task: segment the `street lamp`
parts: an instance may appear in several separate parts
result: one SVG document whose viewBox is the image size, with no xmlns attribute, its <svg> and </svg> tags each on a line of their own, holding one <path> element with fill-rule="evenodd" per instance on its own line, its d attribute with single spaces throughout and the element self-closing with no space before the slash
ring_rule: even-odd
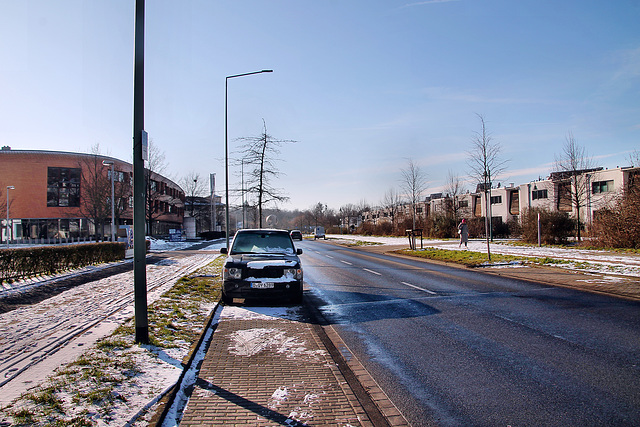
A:
<svg viewBox="0 0 640 427">
<path fill-rule="evenodd" d="M 9 236 L 10 232 L 9 219 L 10 218 L 9 211 L 9 190 L 12 190 L 16 188 L 13 186 L 8 186 L 6 187 L 7 199 L 7 206 L 6 204 L 7 216 L 6 220 L 7 228 L 7 247 L 10 243 L 10 239 Z"/>
<path fill-rule="evenodd" d="M 229 182 L 228 159 L 228 111 L 227 107 L 228 93 L 228 79 L 256 74 L 273 72 L 273 70 L 262 70 L 258 71 L 228 76 L 225 79 L 225 171 L 226 213 L 225 217 L 226 223 L 226 247 L 229 248 Z"/>
<path fill-rule="evenodd" d="M 109 160 L 103 160 L 102 164 L 105 166 L 111 166 L 111 241 L 115 243 L 115 228 L 114 230 L 115 225 L 114 192 L 114 162 Z"/>
</svg>

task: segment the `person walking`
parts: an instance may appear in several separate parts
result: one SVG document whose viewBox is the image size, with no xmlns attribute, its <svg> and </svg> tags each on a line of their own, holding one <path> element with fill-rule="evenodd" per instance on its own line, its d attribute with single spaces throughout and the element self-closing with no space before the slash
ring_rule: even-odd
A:
<svg viewBox="0 0 640 427">
<path fill-rule="evenodd" d="M 465 248 L 467 248 L 468 238 L 469 233 L 468 230 L 468 226 L 465 219 L 462 219 L 461 223 L 458 226 L 458 233 L 460 236 L 460 242 L 459 246 L 460 248 L 463 242 L 465 246 Z"/>
</svg>

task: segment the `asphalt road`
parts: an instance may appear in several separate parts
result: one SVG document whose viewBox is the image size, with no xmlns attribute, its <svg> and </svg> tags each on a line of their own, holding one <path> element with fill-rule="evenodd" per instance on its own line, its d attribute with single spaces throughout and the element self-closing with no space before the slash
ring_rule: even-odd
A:
<svg viewBox="0 0 640 427">
<path fill-rule="evenodd" d="M 364 252 L 312 241 L 297 244 L 305 251 L 302 257 L 309 301 L 319 306 L 321 312 L 413 426 L 432 425 L 542 426 L 640 425 L 640 303 L 615 298 L 484 274 L 478 271 Z"/>
</svg>

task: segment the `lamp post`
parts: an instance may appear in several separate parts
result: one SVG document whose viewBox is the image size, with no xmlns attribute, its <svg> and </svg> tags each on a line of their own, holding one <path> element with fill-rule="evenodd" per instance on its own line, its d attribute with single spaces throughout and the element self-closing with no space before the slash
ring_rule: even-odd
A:
<svg viewBox="0 0 640 427">
<path fill-rule="evenodd" d="M 210 207 L 211 211 L 210 216 L 210 232 L 216 231 L 216 220 L 215 197 L 215 173 L 210 173 L 210 184 L 211 194 Z"/>
<path fill-rule="evenodd" d="M 111 166 L 111 242 L 115 242 L 115 219 L 114 196 L 114 162 L 109 160 L 103 160 L 102 164 L 105 166 Z"/>
<path fill-rule="evenodd" d="M 6 187 L 7 199 L 7 203 L 6 208 L 7 212 L 7 216 L 6 220 L 7 228 L 6 233 L 7 231 L 7 246 L 9 246 L 10 242 L 10 236 L 9 238 L 10 233 L 10 229 L 9 220 L 10 217 L 9 212 L 9 190 L 12 190 L 16 188 L 13 186 L 8 186 Z"/>
<path fill-rule="evenodd" d="M 229 181 L 228 158 L 228 101 L 228 79 L 256 74 L 273 72 L 273 70 L 262 70 L 253 72 L 238 74 L 225 77 L 225 185 L 226 211 L 225 215 L 226 227 L 226 247 L 229 248 Z"/>
</svg>

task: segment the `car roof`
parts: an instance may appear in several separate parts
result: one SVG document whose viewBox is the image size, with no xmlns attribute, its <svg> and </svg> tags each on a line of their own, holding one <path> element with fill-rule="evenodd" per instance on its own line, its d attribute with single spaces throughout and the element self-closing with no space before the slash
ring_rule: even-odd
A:
<svg viewBox="0 0 640 427">
<path fill-rule="evenodd" d="M 288 234 L 289 233 L 287 230 L 277 229 L 242 229 L 237 231 L 237 233 L 284 233 Z"/>
</svg>

